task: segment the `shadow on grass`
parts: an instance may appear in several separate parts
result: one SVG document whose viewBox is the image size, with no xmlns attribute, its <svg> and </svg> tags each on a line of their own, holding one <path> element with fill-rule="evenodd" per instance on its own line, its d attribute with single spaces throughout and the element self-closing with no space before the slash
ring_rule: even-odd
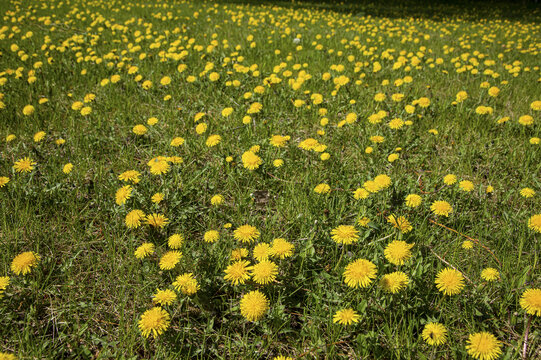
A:
<svg viewBox="0 0 541 360">
<path fill-rule="evenodd" d="M 346 0 L 340 1 L 324 0 L 320 1 L 308 0 L 279 1 L 257 0 L 249 0 L 245 1 L 237 0 L 224 0 L 228 3 L 276 6 L 295 9 L 301 9 L 347 13 L 358 16 L 365 16 L 395 18 L 424 18 L 438 21 L 450 18 L 460 18 L 468 20 L 479 20 L 483 19 L 492 20 L 498 19 L 505 20 L 521 20 L 531 22 L 541 21 L 541 1 L 537 0 L 507 1 L 493 1 L 487 0 L 477 1 L 473 0 L 469 1 L 465 0 L 452 1 L 446 0 L 421 1 L 415 0 Z"/>
</svg>

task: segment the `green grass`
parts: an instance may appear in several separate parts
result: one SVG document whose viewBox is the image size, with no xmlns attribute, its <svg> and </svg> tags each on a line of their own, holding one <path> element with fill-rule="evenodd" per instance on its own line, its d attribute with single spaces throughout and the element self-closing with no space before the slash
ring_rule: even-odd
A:
<svg viewBox="0 0 541 360">
<path fill-rule="evenodd" d="M 0 3 L 5 27 L 0 32 L 0 147 L 0 175 L 11 179 L 0 191 L 0 276 L 11 277 L 0 303 L 0 351 L 22 358 L 132 359 L 215 358 L 271 359 L 281 354 L 295 358 L 428 359 L 467 358 L 466 343 L 469 334 L 486 330 L 502 341 L 502 359 L 521 359 L 528 316 L 518 303 L 526 288 L 540 288 L 539 234 L 527 227 L 528 218 L 540 212 L 541 149 L 529 139 L 541 137 L 540 115 L 530 105 L 541 98 L 539 59 L 541 27 L 541 11 L 528 5 L 512 7 L 494 2 L 420 5 L 413 2 L 277 3 L 70 1 Z M 232 250 L 281 237 L 295 244 L 293 257 L 274 260 L 280 269 L 276 281 L 264 287 L 252 281 L 234 287 L 223 278 Z M 142 314 L 151 307 L 155 289 L 169 289 L 178 274 L 193 272 L 201 288 L 193 297 L 179 293 L 176 303 L 165 308 L 171 316 L 170 328 L 156 339 L 143 337 L 137 325 Z M 398 269 L 384 258 L 384 249 L 393 238 L 415 243 L 412 259 L 398 268 L 411 279 L 407 289 L 392 295 L 381 290 L 380 277 Z M 377 265 L 377 277 L 367 289 L 350 289 L 342 279 L 346 265 L 361 257 Z M 443 296 L 433 284 L 438 271 L 451 265 L 471 279 L 459 295 Z M 268 297 L 270 306 L 261 321 L 247 322 L 238 308 L 242 295 L 257 288 Z M 127 229 L 123 219 L 132 209 L 165 214 L 171 222 L 162 229 Z M 167 238 L 174 233 L 184 233 L 181 262 L 172 270 L 160 270 L 158 262 L 167 249 Z M 115 204 L 115 193 L 123 184 L 117 175 L 133 168 L 143 175 L 125 205 Z M 432 348 L 420 337 L 425 324 L 434 320 L 448 328 L 448 343 Z M 392 177 L 391 187 L 356 201 L 352 192 L 381 173 Z M 13 258 L 26 250 L 38 253 L 42 259 L 29 275 L 17 275 L 10 269 Z M 340 225 L 357 225 L 360 241 L 344 247 L 332 241 L 330 231 Z M 158 155 L 183 157 L 166 175 L 151 175 L 147 162 Z M 541 357 L 539 317 L 532 317 L 525 358 Z M 244 245 L 233 239 L 233 230 L 246 223 L 257 227 L 262 236 L 254 243 Z M 243 167 L 241 154 L 258 144 L 263 164 L 253 172 Z M 360 315 L 359 322 L 348 327 L 332 323 L 335 311 L 350 307 Z M 331 158 L 323 162 L 318 152 L 301 150 L 298 142 L 311 137 L 326 145 Z M 450 173 L 475 184 L 471 193 L 443 184 L 443 177 Z M 435 216 L 429 208 L 435 200 L 447 200 L 455 209 L 449 217 Z M 386 221 L 390 214 L 407 217 L 413 230 L 403 234 Z M 283 80 L 259 94 L 253 92 L 282 62 L 285 66 L 276 73 Z M 86 117 L 70 107 L 90 93 L 97 95 Z M 16 173 L 12 165 L 26 155 L 38 163 L 30 173 Z M 144 241 L 156 244 L 156 254 L 142 261 L 133 254 Z M 131 128 L 153 116 L 160 120 L 142 136 L 135 135 Z M 403 107 L 422 97 L 430 98 L 430 106 L 408 114 Z M 497 268 L 501 280 L 487 284 L 479 274 L 486 267 Z M 202 111 L 209 129 L 201 136 L 195 132 L 194 115 Z M 275 133 L 292 137 L 284 148 L 271 147 L 269 139 Z M 287 83 L 302 70 L 311 75 L 296 91 Z M 252 102 L 264 105 L 247 126 L 242 120 Z M 422 205 L 412 210 L 403 201 L 412 192 L 423 196 Z M 246 67 L 256 64 L 260 74 L 236 72 L 230 58 Z M 413 124 L 394 131 L 385 124 L 396 116 Z M 204 232 L 219 229 L 221 237 L 214 245 L 203 242 Z M 381 124 L 370 124 L 367 117 L 383 109 L 389 113 Z M 163 58 L 159 51 L 178 53 L 185 49 L 188 54 L 181 60 Z M 342 74 L 351 80 L 334 93 L 333 79 Z M 221 144 L 209 148 L 204 143 L 210 134 L 221 134 Z M 312 189 L 321 182 L 331 185 L 330 194 L 317 194 Z M 209 200 L 217 193 L 225 197 L 224 205 L 212 207 Z M 490 97 L 482 82 L 500 88 L 498 97 Z M 480 105 L 493 107 L 493 114 L 479 116 L 475 111 Z M 337 126 L 352 111 L 359 117 L 355 123 Z M 523 115 L 533 116 L 533 126 L 521 126 L 517 120 Z M 154 205 L 149 198 L 157 192 L 165 193 L 165 201 Z M 392 70 L 402 50 L 409 64 Z M 101 86 L 101 81 L 118 73 L 120 82 Z M 470 251 L 461 247 L 467 237 L 478 240 Z M 469 93 L 464 103 L 453 103 L 459 90 Z M 519 195 L 525 186 L 537 191 L 531 199 Z M 38 60 L 43 63 L 29 85 L 30 71 Z M 311 93 L 323 94 L 323 104 L 312 104 Z M 177 148 L 168 145 L 179 135 L 186 143 Z M 364 215 L 372 220 L 366 228 L 355 224 Z M 47 132 L 44 141 L 32 141 L 38 130 Z M 396 88 L 394 81 L 408 76 L 413 80 Z M 371 144 L 373 134 L 386 137 L 382 144 Z M 28 103 L 36 108 L 31 116 L 21 113 Z M 390 100 L 394 92 L 406 95 L 400 103 Z M 235 110 L 228 118 L 220 116 L 226 106 Z M 61 172 L 65 163 L 74 163 L 69 175 Z M 171 85 L 160 86 L 162 76 L 171 76 Z M 221 77 L 212 83 L 207 75 L 215 70 Z M 375 93 L 386 93 L 386 101 L 375 102 Z M 401 157 L 392 163 L 386 158 L 396 151 Z M 151 79 L 153 87 L 144 91 L 141 83 Z M 297 98 L 307 102 L 298 109 L 292 104 Z M 272 167 L 276 158 L 284 159 L 283 167 Z M 375 61 L 381 62 L 382 71 L 372 72 Z M 188 66 L 182 74 L 176 70 L 180 62 Z M 9 133 L 18 136 L 12 142 L 3 141 Z M 217 42 L 213 51 L 206 51 L 214 37 Z M 421 59 L 417 66 L 410 65 L 413 55 Z M 136 31 L 149 35 L 137 42 Z M 131 65 L 139 67 L 136 74 L 127 73 Z M 455 71 L 466 64 L 473 67 L 463 72 Z M 186 82 L 188 74 L 198 78 L 194 83 Z M 138 44 L 142 50 L 123 53 Z M 326 127 L 319 123 L 323 117 L 330 119 Z M 202 75 L 207 63 L 215 68 Z M 508 116 L 510 120 L 500 125 L 497 120 Z M 391 48 L 392 60 L 382 55 Z M 342 64 L 342 73 L 330 68 Z M 226 85 L 238 79 L 240 86 Z M 322 80 L 327 71 L 332 80 Z M 251 100 L 242 96 L 253 91 Z"/>
</svg>

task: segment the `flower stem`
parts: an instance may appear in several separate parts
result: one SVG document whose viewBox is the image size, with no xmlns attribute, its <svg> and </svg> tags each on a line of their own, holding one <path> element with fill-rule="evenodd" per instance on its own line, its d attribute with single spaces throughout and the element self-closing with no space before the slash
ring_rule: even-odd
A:
<svg viewBox="0 0 541 360">
<path fill-rule="evenodd" d="M 528 341 L 529 331 L 531 324 L 532 319 L 532 315 L 530 315 L 529 318 L 527 325 L 525 329 L 524 339 L 523 346 L 522 355 L 522 359 L 525 360 L 527 357 L 527 353 Z"/>
</svg>

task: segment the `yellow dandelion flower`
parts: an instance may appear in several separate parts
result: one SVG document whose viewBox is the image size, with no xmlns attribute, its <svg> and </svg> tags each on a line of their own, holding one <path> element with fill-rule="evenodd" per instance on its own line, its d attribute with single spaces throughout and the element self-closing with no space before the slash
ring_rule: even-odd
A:
<svg viewBox="0 0 541 360">
<path fill-rule="evenodd" d="M 177 291 L 179 291 L 186 295 L 190 296 L 196 293 L 200 288 L 200 286 L 195 278 L 192 273 L 185 273 L 178 276 L 173 283 L 173 285 Z"/>
<path fill-rule="evenodd" d="M 262 109 L 263 107 L 261 103 L 257 102 L 253 103 L 252 103 L 247 111 L 247 114 L 252 114 L 259 113 Z"/>
<path fill-rule="evenodd" d="M 258 263 L 257 263 L 251 267 L 251 275 L 253 279 L 256 283 L 264 285 L 273 282 L 276 278 L 277 273 L 278 275 L 278 266 L 273 262 L 268 260 L 264 260 Z"/>
<path fill-rule="evenodd" d="M 350 287 L 354 288 L 359 287 L 367 287 L 373 280 L 376 276 L 377 270 L 376 265 L 370 261 L 365 259 L 358 259 L 346 266 L 345 270 L 343 274 L 344 278 L 344 282 Z"/>
<path fill-rule="evenodd" d="M 224 202 L 224 199 L 222 195 L 218 194 L 216 195 L 214 195 L 211 199 L 211 205 L 215 206 L 219 206 L 220 205 Z"/>
<path fill-rule="evenodd" d="M 530 188 L 524 188 L 520 190 L 520 195 L 525 198 L 530 198 L 534 196 L 536 191 Z"/>
<path fill-rule="evenodd" d="M 203 237 L 203 238 L 205 242 L 212 243 L 216 242 L 219 238 L 220 236 L 219 232 L 215 230 L 210 230 L 206 232 L 205 233 Z"/>
<path fill-rule="evenodd" d="M 381 174 L 377 176 L 373 180 L 376 186 L 377 190 L 378 191 L 383 190 L 391 186 L 392 182 L 391 178 L 387 175 L 385 174 Z"/>
<path fill-rule="evenodd" d="M 88 106 L 85 106 L 87 107 L 83 107 L 80 111 L 80 114 L 84 116 L 86 116 L 90 114 L 91 112 L 92 114 L 92 108 Z"/>
<path fill-rule="evenodd" d="M 533 117 L 529 115 L 522 115 L 524 116 L 520 116 L 518 121 L 521 125 L 525 126 L 529 126 L 533 125 L 534 121 Z"/>
<path fill-rule="evenodd" d="M 337 323 L 343 325 L 350 325 L 359 321 L 359 316 L 353 309 L 349 308 L 345 309 L 342 309 L 337 311 L 333 317 L 333 323 Z"/>
<path fill-rule="evenodd" d="M 137 184 L 140 180 L 140 178 L 139 178 L 141 174 L 138 171 L 134 170 L 129 170 L 120 174 L 118 177 L 119 180 L 127 182 L 130 181 L 135 184 Z"/>
<path fill-rule="evenodd" d="M 450 213 L 454 212 L 452 207 L 448 202 L 444 201 L 436 201 L 431 205 L 431 209 L 434 214 L 448 217 Z"/>
<path fill-rule="evenodd" d="M 437 346 L 446 343 L 447 339 L 447 330 L 444 325 L 434 322 L 430 322 L 425 325 L 421 337 L 430 345 L 433 346 Z"/>
<path fill-rule="evenodd" d="M 72 103 L 71 108 L 72 110 L 79 111 L 83 108 L 84 104 L 83 102 L 79 101 L 74 101 L 76 102 Z"/>
<path fill-rule="evenodd" d="M 143 336 L 147 339 L 151 334 L 155 338 L 163 333 L 168 329 L 170 322 L 170 317 L 169 313 L 160 307 L 155 307 L 151 309 L 146 311 L 142 315 L 139 321 L 138 326 Z"/>
<path fill-rule="evenodd" d="M 152 81 L 148 80 L 145 80 L 142 84 L 142 88 L 145 90 L 147 90 L 151 88 L 153 84 L 152 85 Z"/>
<path fill-rule="evenodd" d="M 468 354 L 472 356 L 473 358 L 481 360 L 493 360 L 498 358 L 501 354 L 501 343 L 493 334 L 486 332 L 480 332 L 469 335 L 466 347 Z"/>
<path fill-rule="evenodd" d="M 473 190 L 474 189 L 474 185 L 471 181 L 467 180 L 462 180 L 464 181 L 460 181 L 459 186 L 460 189 L 466 192 L 469 192 Z"/>
<path fill-rule="evenodd" d="M 429 98 L 425 97 L 420 97 L 422 98 L 418 99 L 418 105 L 423 108 L 427 108 L 430 104 L 431 102 Z"/>
<path fill-rule="evenodd" d="M 153 296 L 153 300 L 152 298 L 153 303 L 158 304 L 164 306 L 171 305 L 177 298 L 177 296 L 175 292 L 169 289 L 164 290 L 160 290 L 158 289 L 156 293 Z"/>
<path fill-rule="evenodd" d="M 171 162 L 173 164 L 179 164 L 184 162 L 183 158 L 178 156 L 171 156 L 166 158 L 166 161 Z"/>
<path fill-rule="evenodd" d="M 248 249 L 244 248 L 236 248 L 231 251 L 231 257 L 230 257 L 232 261 L 237 261 L 248 256 L 249 254 L 249 253 Z"/>
<path fill-rule="evenodd" d="M 249 225 L 243 225 L 234 230 L 234 238 L 242 242 L 250 242 L 255 240 L 259 238 L 260 234 L 256 227 Z"/>
<path fill-rule="evenodd" d="M 170 145 L 174 147 L 177 147 L 183 145 L 185 141 L 184 138 L 180 137 L 176 137 L 171 141 Z"/>
<path fill-rule="evenodd" d="M 452 174 L 447 174 L 444 178 L 443 180 L 446 185 L 454 185 L 452 184 L 456 183 L 457 179 L 456 175 Z"/>
<path fill-rule="evenodd" d="M 213 147 L 217 145 L 221 142 L 221 138 L 222 139 L 220 135 L 215 134 L 209 136 L 206 141 L 206 146 L 209 147 Z"/>
<path fill-rule="evenodd" d="M 404 126 L 404 122 L 402 119 L 398 118 L 393 118 L 388 124 L 389 128 L 396 130 L 400 129 Z"/>
<path fill-rule="evenodd" d="M 136 209 L 131 211 L 127 214 L 125 219 L 125 223 L 128 228 L 136 228 L 140 226 L 142 221 L 146 216 L 143 211 Z"/>
<path fill-rule="evenodd" d="M 319 144 L 319 143 L 316 139 L 310 138 L 304 140 L 299 143 L 298 147 L 304 150 L 314 150 Z"/>
<path fill-rule="evenodd" d="M 250 280 L 250 263 L 245 260 L 240 260 L 240 255 L 238 258 L 239 260 L 229 265 L 225 270 L 225 274 L 224 279 L 231 282 L 234 285 L 240 284 L 244 284 L 246 280 Z"/>
<path fill-rule="evenodd" d="M 437 275 L 435 282 L 437 287 L 439 291 L 444 293 L 444 295 L 455 295 L 461 292 L 461 291 L 464 286 L 464 278 L 461 272 L 451 268 L 445 268 L 440 271 Z"/>
<path fill-rule="evenodd" d="M 253 256 L 256 260 L 260 261 L 267 260 L 272 253 L 271 250 L 272 250 L 271 246 L 267 243 L 259 243 L 254 247 L 253 252 Z"/>
<path fill-rule="evenodd" d="M 227 117 L 231 115 L 233 112 L 233 108 L 229 107 L 227 107 L 222 110 L 221 114 L 223 117 Z"/>
<path fill-rule="evenodd" d="M 362 227 L 368 227 L 369 222 L 370 224 L 370 219 L 367 217 L 363 217 L 358 219 L 357 224 Z"/>
<path fill-rule="evenodd" d="M 167 76 L 165 76 L 160 80 L 160 84 L 163 86 L 166 86 L 170 84 L 171 82 L 171 78 Z"/>
<path fill-rule="evenodd" d="M 144 243 L 138 247 L 134 253 L 134 254 L 137 259 L 143 259 L 154 253 L 155 249 L 155 245 L 152 243 Z"/>
<path fill-rule="evenodd" d="M 384 251 L 385 258 L 391 263 L 395 265 L 403 265 L 406 261 L 410 259 L 412 255 L 411 253 L 411 249 L 414 245 L 414 243 L 410 244 L 400 240 L 395 240 L 388 244 Z"/>
<path fill-rule="evenodd" d="M 28 116 L 32 115 L 35 111 L 35 110 L 34 106 L 30 105 L 26 105 L 23 109 L 22 111 L 23 115 Z"/>
<path fill-rule="evenodd" d="M 531 288 L 526 290 L 525 290 L 521 297 L 520 302 L 520 306 L 525 310 L 527 314 L 538 316 L 541 316 L 541 289 L 537 288 Z"/>
<path fill-rule="evenodd" d="M 328 184 L 322 183 L 320 184 L 319 184 L 314 188 L 314 192 L 318 193 L 319 194 L 326 194 L 330 192 L 331 190 L 330 186 Z"/>
<path fill-rule="evenodd" d="M 482 115 L 492 114 L 493 113 L 493 109 L 492 107 L 482 106 L 478 106 L 475 111 L 477 114 Z"/>
<path fill-rule="evenodd" d="M 406 206 L 412 208 L 418 207 L 422 202 L 422 197 L 416 194 L 410 194 L 406 196 L 405 201 Z"/>
<path fill-rule="evenodd" d="M 38 131 L 33 137 L 34 142 L 39 142 L 45 138 L 46 134 L 44 131 Z"/>
<path fill-rule="evenodd" d="M 159 204 L 164 198 L 164 194 L 162 193 L 156 193 L 151 197 L 151 201 L 154 203 Z"/>
<path fill-rule="evenodd" d="M 168 246 L 172 249 L 179 249 L 182 245 L 184 241 L 184 238 L 182 234 L 172 234 L 168 239 Z"/>
<path fill-rule="evenodd" d="M 282 238 L 277 238 L 273 240 L 272 244 L 271 255 L 275 257 L 277 257 L 281 259 L 292 256 L 295 247 L 293 244 Z"/>
<path fill-rule="evenodd" d="M 273 146 L 281 148 L 281 147 L 285 147 L 286 144 L 289 139 L 290 141 L 290 136 L 274 135 L 270 138 L 270 144 Z"/>
<path fill-rule="evenodd" d="M 354 226 L 348 225 L 341 225 L 331 230 L 332 239 L 337 243 L 342 244 L 350 244 L 358 241 L 359 237 L 359 232 Z"/>
<path fill-rule="evenodd" d="M 68 163 L 63 166 L 62 171 L 64 174 L 68 174 L 71 173 L 71 172 L 73 168 L 73 164 L 69 163 Z"/>
<path fill-rule="evenodd" d="M 147 215 L 146 220 L 147 224 L 153 227 L 158 228 L 162 228 L 166 225 L 168 224 L 169 220 L 168 218 L 161 214 L 154 213 L 152 214 Z"/>
<path fill-rule="evenodd" d="M 488 89 L 488 94 L 492 97 L 497 97 L 499 95 L 500 91 L 500 89 L 496 87 L 493 86 Z"/>
<path fill-rule="evenodd" d="M 251 151 L 245 151 L 247 152 L 243 153 L 242 158 L 243 166 L 251 171 L 257 169 L 263 163 L 262 159 L 253 152 Z"/>
<path fill-rule="evenodd" d="M 486 268 L 482 270 L 481 274 L 481 278 L 486 281 L 495 281 L 500 279 L 500 274 L 497 269 L 491 268 Z"/>
<path fill-rule="evenodd" d="M 473 248 L 473 242 L 469 240 L 464 240 L 462 244 L 462 248 L 466 250 L 469 250 Z"/>
<path fill-rule="evenodd" d="M 0 188 L 4 187 L 8 182 L 9 184 L 10 178 L 3 176 L 1 177 L 0 178 Z"/>
<path fill-rule="evenodd" d="M 208 127 L 209 126 L 205 123 L 199 123 L 196 127 L 195 129 L 197 134 L 201 135 L 201 134 L 205 133 Z"/>
<path fill-rule="evenodd" d="M 370 196 L 370 192 L 363 188 L 357 188 L 353 193 L 353 195 L 354 199 L 359 200 L 368 198 Z"/>
<path fill-rule="evenodd" d="M 144 135 L 148 130 L 144 125 L 140 124 L 133 126 L 132 132 L 137 135 Z"/>
<path fill-rule="evenodd" d="M 240 310 L 242 315 L 249 321 L 256 321 L 262 318 L 269 306 L 269 302 L 265 295 L 259 291 L 255 290 L 248 293 L 243 296 L 240 302 Z"/>
<path fill-rule="evenodd" d="M 387 159 L 389 162 L 393 162 L 399 159 L 399 154 L 393 153 L 389 155 Z"/>
<path fill-rule="evenodd" d="M 174 268 L 178 263 L 180 260 L 182 256 L 182 252 L 178 251 L 167 251 L 161 258 L 159 262 L 159 266 L 161 270 L 170 270 Z"/>
<path fill-rule="evenodd" d="M 404 273 L 400 271 L 397 271 L 392 273 L 384 275 L 380 281 L 380 286 L 386 291 L 394 294 L 404 289 L 409 282 L 408 276 Z"/>
<path fill-rule="evenodd" d="M 125 204 L 127 200 L 131 197 L 132 190 L 132 186 L 128 185 L 126 185 L 117 190 L 117 191 L 115 195 L 115 201 L 117 205 L 121 205 Z"/>
<path fill-rule="evenodd" d="M 32 268 L 37 266 L 41 258 L 37 253 L 33 252 L 23 252 L 14 258 L 11 264 L 11 270 L 17 275 L 25 275 L 31 272 Z"/>
<path fill-rule="evenodd" d="M 1 278 L 0 276 L 0 298 L 2 297 L 3 293 L 8 286 L 9 286 L 10 282 L 10 278 L 6 276 L 2 276 Z"/>
<path fill-rule="evenodd" d="M 161 175 L 167 173 L 170 169 L 170 165 L 168 161 L 164 160 L 160 160 L 156 159 L 156 160 L 151 162 L 149 166 L 150 166 L 150 172 L 154 175 Z"/>
<path fill-rule="evenodd" d="M 20 173 L 24 172 L 28 172 L 32 171 L 37 163 L 32 160 L 32 159 L 28 157 L 24 157 L 24 158 L 18 160 L 14 163 L 13 168 L 16 172 Z"/>
<path fill-rule="evenodd" d="M 462 102 L 468 98 L 468 95 L 466 91 L 459 91 L 456 96 L 456 100 L 458 103 Z"/>
<path fill-rule="evenodd" d="M 387 222 L 391 224 L 403 233 L 407 233 L 412 230 L 412 226 L 408 220 L 403 216 L 396 217 L 393 213 L 387 217 Z"/>
<path fill-rule="evenodd" d="M 540 233 L 541 233 L 541 214 L 535 214 L 528 219 L 528 227 L 535 232 Z"/>
</svg>

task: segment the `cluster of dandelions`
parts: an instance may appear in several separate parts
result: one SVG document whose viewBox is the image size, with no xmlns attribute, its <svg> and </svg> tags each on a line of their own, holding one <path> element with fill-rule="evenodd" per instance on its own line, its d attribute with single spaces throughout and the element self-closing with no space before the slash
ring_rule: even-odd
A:
<svg viewBox="0 0 541 360">
<path fill-rule="evenodd" d="M 244 285 L 251 280 L 258 285 L 267 285 L 275 281 L 278 271 L 278 265 L 269 259 L 272 257 L 278 260 L 292 256 L 294 248 L 293 244 L 282 238 L 276 238 L 270 244 L 262 242 L 255 245 L 252 250 L 252 257 L 258 261 L 252 265 L 246 258 L 250 252 L 247 248 L 237 248 L 231 251 L 231 263 L 225 270 L 224 279 L 234 286 Z M 139 321 L 139 327 L 143 336 L 147 337 L 151 335 L 155 337 L 166 331 L 170 324 L 170 314 L 162 307 L 171 305 L 177 298 L 177 294 L 168 288 L 154 293 L 153 302 L 157 305 L 143 314 Z M 240 313 L 247 321 L 256 321 L 262 318 L 270 306 L 268 298 L 261 290 L 253 290 L 244 294 L 240 300 Z M 187 295 L 193 295 L 199 290 L 199 286 L 191 273 L 178 276 L 172 285 L 175 289 Z M 243 244 L 251 244 L 260 237 L 260 233 L 255 226 L 245 224 L 237 228 L 233 233 L 234 238 Z M 160 261 L 160 268 L 167 270 L 174 268 L 180 257 L 173 258 L 174 250 L 165 254 Z M 184 238 L 179 234 L 173 234 L 168 241 L 169 246 L 177 247 L 182 244 Z"/>
<path fill-rule="evenodd" d="M 465 347 L 469 355 L 476 359 L 485 360 L 490 360 L 498 358 L 502 352 L 502 342 L 489 332 L 483 331 L 469 334 Z M 428 322 L 424 327 L 421 336 L 426 343 L 431 346 L 439 346 L 448 342 L 448 330 L 443 324 L 436 322 Z"/>
<path fill-rule="evenodd" d="M 279 266 L 276 261 L 291 257 L 294 250 L 294 244 L 283 238 L 275 238 L 272 243 L 260 242 L 254 245 L 251 252 L 252 258 L 257 261 L 253 264 L 245 259 L 250 253 L 249 249 L 245 248 L 237 248 L 232 251 L 230 258 L 231 263 L 224 271 L 225 274 L 224 279 L 229 282 L 234 286 L 247 285 L 251 281 L 260 287 L 273 283 L 275 281 L 279 271 Z M 243 317 L 249 321 L 256 321 L 262 318 L 269 307 L 269 301 L 267 296 L 258 289 L 250 291 L 242 296 L 240 303 L 240 310 Z M 234 238 L 242 244 L 250 245 L 260 238 L 260 231 L 255 227 L 246 223 L 234 230 L 233 234 Z"/>
<path fill-rule="evenodd" d="M 157 337 L 169 328 L 171 317 L 166 308 L 174 304 L 177 299 L 177 292 L 186 296 L 193 296 L 201 288 L 193 273 L 182 273 L 177 276 L 174 282 L 170 284 L 170 288 L 158 289 L 152 296 L 153 307 L 142 314 L 139 320 L 138 325 L 142 335 L 146 337 L 152 336 Z M 136 231 L 144 225 L 156 231 L 166 228 L 171 221 L 165 214 L 154 212 L 146 213 L 138 208 L 130 209 L 125 216 L 125 224 L 128 229 Z M 181 261 L 183 254 L 181 250 L 185 239 L 181 233 L 173 233 L 167 239 L 167 250 L 163 251 L 162 255 L 156 259 L 158 268 L 162 271 L 173 271 Z M 130 203 L 143 174 L 136 170 L 127 170 L 118 175 L 119 180 L 128 184 L 118 188 L 115 194 L 115 203 L 119 206 L 125 207 L 132 206 L 138 206 L 137 202 Z M 177 156 L 166 157 L 158 156 L 147 162 L 148 170 L 151 176 L 165 176 L 171 170 L 171 166 L 182 163 L 182 158 Z M 141 261 L 152 258 L 157 251 L 156 245 L 151 242 L 144 242 L 134 251 L 134 256 Z M 150 203 L 158 207 L 165 197 L 163 193 L 158 192 L 150 197 Z M 153 118 L 149 120 L 149 124 L 157 124 L 157 119 Z"/>
<path fill-rule="evenodd" d="M 482 331 L 470 334 L 464 348 L 474 359 L 489 360 L 498 358 L 502 353 L 502 342 L 490 332 Z M 360 258 L 349 263 L 345 268 L 343 275 L 344 284 L 352 288 L 368 288 L 377 277 L 377 266 L 371 260 Z M 434 281 L 437 289 L 445 296 L 453 296 L 461 293 L 465 286 L 465 277 L 461 272 L 451 267 L 447 267 L 438 272 Z M 384 248 L 384 257 L 391 264 L 395 266 L 405 265 L 412 257 L 411 250 L 415 244 L 399 240 L 393 240 Z M 448 340 L 448 331 L 445 325 L 437 322 L 427 322 L 420 337 L 430 346 L 437 346 L 445 344 Z M 380 278 L 379 284 L 384 291 L 391 294 L 395 294 L 405 289 L 410 281 L 408 275 L 402 271 L 398 270 L 384 275 Z M 520 299 L 520 305 L 525 312 L 532 316 L 541 316 L 541 289 L 531 288 L 524 291 Z M 341 225 L 331 230 L 331 237 L 336 243 L 344 245 L 353 244 L 359 240 L 359 231 L 352 225 Z M 362 318 L 352 307 L 338 309 L 333 316 L 333 322 L 342 325 L 352 325 L 359 322 Z M 499 271 L 493 268 L 485 268 L 481 273 L 481 278 L 488 282 L 499 280 L 500 276 Z"/>
</svg>

